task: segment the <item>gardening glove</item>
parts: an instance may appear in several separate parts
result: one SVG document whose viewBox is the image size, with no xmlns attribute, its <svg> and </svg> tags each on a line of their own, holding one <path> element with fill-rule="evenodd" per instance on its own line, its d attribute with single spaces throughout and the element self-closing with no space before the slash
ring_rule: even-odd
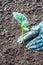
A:
<svg viewBox="0 0 43 65">
<path fill-rule="evenodd" d="M 37 37 L 31 41 L 30 42 L 28 41 L 25 43 L 27 44 L 26 47 L 27 48 L 31 50 L 35 50 L 38 51 L 43 50 L 43 21 L 41 22 L 40 22 L 38 26 L 40 29 L 39 33 Z M 34 30 L 36 27 L 33 26 L 31 29 Z"/>
</svg>

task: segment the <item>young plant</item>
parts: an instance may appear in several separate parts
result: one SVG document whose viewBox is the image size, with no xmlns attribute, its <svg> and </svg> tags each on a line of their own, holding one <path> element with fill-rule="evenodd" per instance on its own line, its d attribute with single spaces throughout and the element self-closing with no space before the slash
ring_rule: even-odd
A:
<svg viewBox="0 0 43 65">
<path fill-rule="evenodd" d="M 18 24 L 19 22 L 21 27 L 22 33 L 22 39 L 24 45 L 24 32 L 25 30 L 28 31 L 28 22 L 26 17 L 22 14 L 17 12 L 13 12 L 13 16 L 18 22 Z"/>
</svg>

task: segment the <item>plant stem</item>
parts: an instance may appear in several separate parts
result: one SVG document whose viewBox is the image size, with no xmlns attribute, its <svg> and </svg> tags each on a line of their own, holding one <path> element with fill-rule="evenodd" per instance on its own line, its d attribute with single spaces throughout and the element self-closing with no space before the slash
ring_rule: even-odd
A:
<svg viewBox="0 0 43 65">
<path fill-rule="evenodd" d="M 24 45 L 24 30 L 22 28 L 22 39 Z"/>
<path fill-rule="evenodd" d="M 22 35 L 22 41 L 24 45 L 24 31 L 22 26 L 21 25 Z"/>
</svg>

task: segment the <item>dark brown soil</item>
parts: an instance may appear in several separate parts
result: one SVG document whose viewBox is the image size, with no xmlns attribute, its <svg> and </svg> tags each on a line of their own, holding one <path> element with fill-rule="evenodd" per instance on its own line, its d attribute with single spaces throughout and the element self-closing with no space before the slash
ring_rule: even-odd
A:
<svg viewBox="0 0 43 65">
<path fill-rule="evenodd" d="M 29 28 L 31 28 L 31 26 L 37 24 L 41 21 L 43 20 L 43 0 L 0 0 L 0 65 L 43 65 L 43 51 L 41 52 L 35 52 L 29 51 L 29 50 L 24 47 L 26 46 L 23 46 L 17 43 L 17 38 L 21 35 L 21 31 L 20 26 L 12 16 L 12 12 L 15 11 L 25 14 L 25 15 L 28 19 L 29 23 Z"/>
</svg>

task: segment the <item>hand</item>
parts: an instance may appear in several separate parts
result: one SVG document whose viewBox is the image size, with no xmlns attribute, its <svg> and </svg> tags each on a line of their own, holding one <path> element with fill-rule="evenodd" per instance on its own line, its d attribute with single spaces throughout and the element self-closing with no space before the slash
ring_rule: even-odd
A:
<svg viewBox="0 0 43 65">
<path fill-rule="evenodd" d="M 31 31 L 28 32 L 24 34 L 24 41 L 26 41 L 27 39 L 26 45 L 27 43 L 26 48 L 30 49 L 28 50 L 32 50 L 36 51 L 34 50 L 38 51 L 43 50 L 43 21 L 39 23 L 40 24 L 36 26 L 32 26 Z M 17 42 L 21 44 L 23 41 L 22 40 L 22 36 L 20 36 L 17 41 Z M 33 39 L 33 40 L 32 41 L 32 39 Z M 30 40 L 30 41 L 29 42 L 29 40 Z"/>
</svg>

